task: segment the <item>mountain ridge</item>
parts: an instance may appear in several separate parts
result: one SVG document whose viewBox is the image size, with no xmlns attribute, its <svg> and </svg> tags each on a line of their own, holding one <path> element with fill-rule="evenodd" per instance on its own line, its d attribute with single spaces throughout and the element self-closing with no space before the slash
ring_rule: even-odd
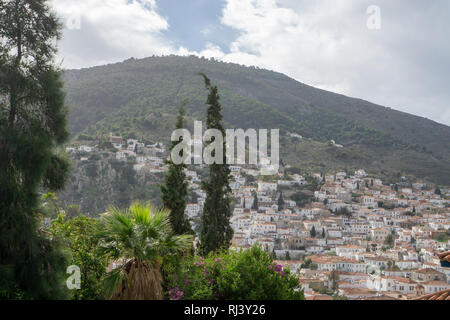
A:
<svg viewBox="0 0 450 320">
<path fill-rule="evenodd" d="M 125 135 L 167 140 L 173 128 L 176 110 L 184 99 L 189 99 L 186 109 L 188 129 L 194 121 L 204 119 L 206 93 L 198 72 L 204 72 L 220 90 L 225 124 L 230 127 L 251 128 L 279 128 L 283 133 L 292 132 L 325 144 L 332 139 L 348 148 L 366 154 L 370 157 L 376 156 L 385 161 L 388 171 L 399 171 L 416 175 L 421 178 L 429 178 L 440 183 L 450 183 L 450 127 L 425 118 L 371 103 L 365 100 L 334 93 L 299 82 L 281 73 L 258 68 L 195 57 L 166 56 L 140 59 L 129 59 L 119 63 L 77 70 L 65 70 L 64 76 L 68 104 L 73 108 L 69 116 L 69 126 L 74 136 L 81 134 L 99 137 L 111 132 Z M 404 168 L 390 156 L 400 150 L 419 162 L 415 164 L 407 164 Z M 369 168 L 371 163 L 360 163 Z M 325 169 L 332 166 L 325 162 Z"/>
</svg>

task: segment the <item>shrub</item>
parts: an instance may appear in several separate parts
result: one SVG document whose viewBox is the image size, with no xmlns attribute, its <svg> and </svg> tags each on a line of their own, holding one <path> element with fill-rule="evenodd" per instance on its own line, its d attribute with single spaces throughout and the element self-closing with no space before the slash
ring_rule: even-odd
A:
<svg viewBox="0 0 450 320">
<path fill-rule="evenodd" d="M 98 240 L 94 235 L 93 228 L 96 223 L 95 219 L 80 215 L 72 218 L 59 215 L 56 219 L 52 220 L 51 226 L 48 230 L 53 237 L 63 240 L 70 252 L 72 257 L 70 264 L 80 267 L 81 271 L 81 288 L 78 290 L 72 290 L 74 300 L 84 300 L 99 299 L 103 298 L 101 292 L 101 279 L 106 273 L 106 269 L 109 263 L 109 258 L 98 251 Z"/>
<path fill-rule="evenodd" d="M 216 253 L 211 253 L 206 257 L 193 256 L 184 261 L 178 274 L 169 279 L 169 284 L 167 288 L 168 298 L 175 300 L 185 299 L 190 300 L 303 300 L 304 296 L 298 279 L 280 265 L 275 264 L 271 256 L 256 245 L 246 251 L 228 251 Z"/>
</svg>

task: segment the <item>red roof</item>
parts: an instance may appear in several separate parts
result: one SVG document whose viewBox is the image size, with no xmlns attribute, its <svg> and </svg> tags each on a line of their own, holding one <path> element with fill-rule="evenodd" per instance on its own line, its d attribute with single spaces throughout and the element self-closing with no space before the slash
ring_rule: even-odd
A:
<svg viewBox="0 0 450 320">
<path fill-rule="evenodd" d="M 441 291 L 435 293 L 429 294 L 416 299 L 414 300 L 450 300 L 450 289 L 445 290 Z"/>
</svg>

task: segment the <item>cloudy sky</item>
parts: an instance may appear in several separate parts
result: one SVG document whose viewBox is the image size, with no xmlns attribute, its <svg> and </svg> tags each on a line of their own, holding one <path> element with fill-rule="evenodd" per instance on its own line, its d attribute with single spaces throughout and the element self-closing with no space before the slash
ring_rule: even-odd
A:
<svg viewBox="0 0 450 320">
<path fill-rule="evenodd" d="M 177 54 L 182 55 L 193 54 L 246 65 L 254 65 L 283 73 L 301 82 L 324 89 L 363 99 L 450 125 L 450 0 L 425 1 L 421 0 L 173 0 L 51 0 L 52 7 L 60 16 L 64 24 L 64 36 L 60 43 L 58 61 L 65 68 L 81 68 L 121 61 L 131 57 L 139 58 L 155 55 Z"/>
</svg>

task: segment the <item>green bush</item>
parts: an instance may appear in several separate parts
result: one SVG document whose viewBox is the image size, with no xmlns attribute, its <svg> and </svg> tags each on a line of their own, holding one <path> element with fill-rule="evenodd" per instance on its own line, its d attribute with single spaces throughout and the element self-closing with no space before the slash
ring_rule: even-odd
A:
<svg viewBox="0 0 450 320">
<path fill-rule="evenodd" d="M 231 250 L 220 253 L 212 253 L 207 257 L 194 256 L 186 259 L 182 264 L 180 272 L 170 280 L 167 289 L 168 298 L 175 300 L 185 299 L 190 300 L 303 300 L 304 296 L 298 279 L 280 265 L 276 265 L 269 254 L 256 245 L 246 251 L 235 251 Z"/>
<path fill-rule="evenodd" d="M 93 229 L 96 223 L 95 219 L 80 215 L 72 218 L 59 215 L 56 219 L 52 220 L 51 226 L 48 230 L 53 237 L 59 239 L 65 243 L 71 255 L 70 265 L 75 265 L 79 267 L 81 271 L 81 289 L 72 291 L 74 300 L 91 300 L 102 299 L 101 279 L 106 273 L 106 269 L 109 263 L 109 257 L 100 253 L 98 249 L 98 239 L 94 236 Z"/>
</svg>

